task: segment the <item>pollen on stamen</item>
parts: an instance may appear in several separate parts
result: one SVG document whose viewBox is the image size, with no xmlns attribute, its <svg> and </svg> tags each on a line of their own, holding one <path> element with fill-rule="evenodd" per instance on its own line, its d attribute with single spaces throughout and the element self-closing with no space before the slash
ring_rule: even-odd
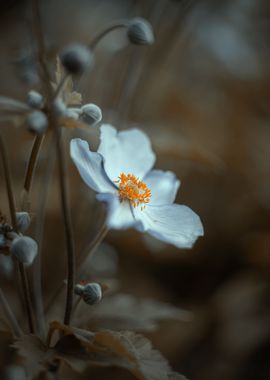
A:
<svg viewBox="0 0 270 380">
<path fill-rule="evenodd" d="M 117 183 L 119 187 L 119 196 L 121 200 L 128 200 L 134 208 L 141 205 L 141 210 L 143 210 L 146 204 L 150 202 L 151 194 L 150 190 L 144 182 L 140 181 L 138 177 L 136 177 L 132 174 L 127 174 L 121 173 L 118 178 L 118 180 L 114 182 Z"/>
</svg>

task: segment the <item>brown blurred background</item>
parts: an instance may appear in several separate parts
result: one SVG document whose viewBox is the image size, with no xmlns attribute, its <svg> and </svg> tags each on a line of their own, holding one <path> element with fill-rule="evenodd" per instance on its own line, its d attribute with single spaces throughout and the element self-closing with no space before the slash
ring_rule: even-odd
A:
<svg viewBox="0 0 270 380">
<path fill-rule="evenodd" d="M 174 368 L 192 380 L 270 380 L 270 199 L 270 77 L 269 72 L 270 50 L 270 6 L 268 0 L 184 0 L 180 1 L 158 0 L 116 1 L 58 0 L 41 2 L 48 55 L 53 70 L 54 56 L 66 43 L 78 41 L 88 43 L 95 34 L 114 20 L 143 16 L 153 24 L 156 40 L 152 47 L 130 46 L 121 30 L 110 34 L 97 48 L 94 68 L 76 85 L 82 94 L 84 103 L 93 102 L 99 105 L 103 111 L 103 122 L 110 122 L 120 129 L 137 125 L 149 134 L 158 157 L 156 167 L 176 172 L 182 183 L 176 202 L 188 205 L 201 216 L 205 229 L 205 236 L 199 240 L 191 251 L 179 250 L 132 231 L 111 231 L 105 241 L 117 251 L 119 263 L 118 276 L 121 291 L 143 297 L 151 297 L 168 302 L 194 312 L 192 322 L 164 322 L 157 332 L 148 334 L 154 345 L 167 357 Z M 32 55 L 35 44 L 31 30 L 31 14 L 27 1 L 0 1 L 0 94 L 23 100 L 30 89 L 40 89 Z M 43 283 L 46 300 L 65 276 L 65 258 L 62 221 L 57 181 L 53 179 L 47 200 L 43 253 Z M 69 159 L 69 167 L 71 203 L 77 251 L 81 250 L 97 229 L 100 210 L 91 191 L 83 184 Z M 25 166 L 33 138 L 24 128 L 14 128 L 11 124 L 1 123 L 0 127 L 7 142 L 17 199 L 19 203 Z M 44 144 L 37 172 L 32 206 L 33 224 L 31 232 L 34 236 L 38 230 L 36 221 L 43 188 L 49 142 Z M 65 130 L 66 144 L 74 136 L 83 136 L 95 147 L 98 140 L 98 129 L 88 130 Z M 1 280 L 17 303 L 13 280 L 2 262 Z M 8 210 L 2 174 L 0 175 L 0 207 L 8 216 Z M 8 358 L 3 355 L 2 363 Z"/>
</svg>

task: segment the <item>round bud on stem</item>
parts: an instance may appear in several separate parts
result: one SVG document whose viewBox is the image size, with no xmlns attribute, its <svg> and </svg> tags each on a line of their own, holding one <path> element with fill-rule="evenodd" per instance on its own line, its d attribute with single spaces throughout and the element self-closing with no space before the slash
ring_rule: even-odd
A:
<svg viewBox="0 0 270 380">
<path fill-rule="evenodd" d="M 135 18 L 131 20 L 130 21 L 127 30 L 127 35 L 131 43 L 139 45 L 150 45 L 154 43 L 154 36 L 151 24 L 146 20 L 142 18 Z"/>
<path fill-rule="evenodd" d="M 26 124 L 27 124 L 29 130 L 34 133 L 40 135 L 46 132 L 46 131 L 48 127 L 48 121 L 47 117 L 43 112 L 39 111 L 32 111 L 28 116 L 26 120 Z"/>
<path fill-rule="evenodd" d="M 16 226 L 19 232 L 25 232 L 28 228 L 30 226 L 31 220 L 30 215 L 26 212 L 16 212 Z"/>
<path fill-rule="evenodd" d="M 84 285 L 78 284 L 76 284 L 74 288 L 74 291 L 76 295 L 82 296 L 84 288 Z"/>
<path fill-rule="evenodd" d="M 18 237 L 13 240 L 10 247 L 10 251 L 13 256 L 20 262 L 27 265 L 31 265 L 33 262 L 38 252 L 38 246 L 36 242 L 36 241 L 31 238 L 26 236 L 21 236 L 23 237 Z"/>
<path fill-rule="evenodd" d="M 57 116 L 62 116 L 66 114 L 67 108 L 65 103 L 61 98 L 57 98 L 53 103 L 53 110 Z"/>
<path fill-rule="evenodd" d="M 32 90 L 28 92 L 28 97 L 27 102 L 31 108 L 40 109 L 42 107 L 44 99 L 42 95 L 36 91 L 34 90 Z"/>
<path fill-rule="evenodd" d="M 83 285 L 77 284 L 74 290 L 76 294 L 83 298 L 83 299 L 87 304 L 92 305 L 96 304 L 100 302 L 102 298 L 102 288 L 100 284 L 96 283 L 89 283 L 85 285 Z"/>
<path fill-rule="evenodd" d="M 96 105 L 91 103 L 83 106 L 82 106 L 81 110 L 82 112 L 81 117 L 83 121 L 92 126 L 93 126 L 102 120 L 102 112 L 100 108 Z"/>
<path fill-rule="evenodd" d="M 64 116 L 75 120 L 79 120 L 78 119 L 81 113 L 81 110 L 79 109 L 71 108 L 67 108 Z"/>
<path fill-rule="evenodd" d="M 92 55 L 90 51 L 86 46 L 79 44 L 74 44 L 66 46 L 60 54 L 60 59 L 62 64 L 68 73 L 76 75 L 82 74 L 85 70 L 91 63 L 93 59 Z"/>
</svg>

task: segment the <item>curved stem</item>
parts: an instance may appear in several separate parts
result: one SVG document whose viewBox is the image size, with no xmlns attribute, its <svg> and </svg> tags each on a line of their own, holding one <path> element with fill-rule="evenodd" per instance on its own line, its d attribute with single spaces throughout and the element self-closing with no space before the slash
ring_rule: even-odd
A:
<svg viewBox="0 0 270 380">
<path fill-rule="evenodd" d="M 88 48 L 92 50 L 95 48 L 100 41 L 101 40 L 108 34 L 112 31 L 117 29 L 127 27 L 127 22 L 119 22 L 115 23 L 106 28 L 95 36 L 92 41 L 88 44 Z"/>
</svg>

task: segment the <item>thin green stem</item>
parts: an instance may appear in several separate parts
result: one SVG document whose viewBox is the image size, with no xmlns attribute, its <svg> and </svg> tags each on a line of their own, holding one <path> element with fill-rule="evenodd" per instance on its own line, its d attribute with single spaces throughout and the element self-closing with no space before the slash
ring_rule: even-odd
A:
<svg viewBox="0 0 270 380">
<path fill-rule="evenodd" d="M 30 193 L 32 185 L 34 174 L 34 172 L 36 167 L 38 156 L 42 143 L 44 139 L 44 135 L 40 135 L 42 136 L 37 136 L 35 137 L 31 152 L 27 166 L 24 182 L 24 189 L 29 193 Z"/>
<path fill-rule="evenodd" d="M 35 31 L 37 38 L 39 63 L 41 68 L 44 86 L 46 90 L 48 102 L 48 114 L 49 122 L 53 130 L 56 143 L 57 158 L 58 164 L 61 199 L 61 203 L 63 214 L 65 232 L 67 251 L 67 277 L 68 281 L 67 288 L 66 303 L 64 319 L 64 323 L 68 325 L 70 321 L 73 302 L 73 293 L 75 278 L 75 257 L 74 250 L 73 233 L 71 220 L 71 216 L 68 203 L 68 191 L 66 177 L 66 170 L 65 159 L 61 137 L 61 131 L 57 122 L 57 120 L 52 108 L 54 96 L 51 84 L 50 77 L 45 58 L 45 47 L 43 33 L 41 23 L 41 18 L 38 4 L 38 0 L 32 0 L 33 19 Z"/>
<path fill-rule="evenodd" d="M 98 33 L 88 45 L 88 48 L 92 50 L 95 48 L 100 41 L 101 40 L 108 34 L 112 31 L 120 28 L 124 28 L 127 27 L 127 23 L 126 21 L 122 21 L 122 22 L 113 23 L 113 24 L 108 27 L 107 27 L 102 31 Z"/>
<path fill-rule="evenodd" d="M 77 268 L 79 278 L 82 274 L 85 266 L 86 259 L 87 261 L 94 253 L 96 249 L 103 240 L 108 232 L 108 230 L 104 222 L 102 226 L 95 237 L 85 249 L 83 249 L 83 250 L 79 256 L 80 258 L 80 262 Z M 60 295 L 63 288 L 66 284 L 65 282 L 62 282 L 51 299 L 50 299 L 45 307 L 45 310 L 46 314 L 48 313 L 59 295 Z"/>
<path fill-rule="evenodd" d="M 25 305 L 27 313 L 28 322 L 30 333 L 34 334 L 35 333 L 34 322 L 32 307 L 31 302 L 29 284 L 25 268 L 23 263 L 18 262 L 18 267 L 20 275 L 23 291 L 25 301 Z"/>
<path fill-rule="evenodd" d="M 95 237 L 90 243 L 83 251 L 80 257 L 80 262 L 78 268 L 78 276 L 79 278 L 82 272 L 83 272 L 85 261 L 89 259 L 89 257 L 92 257 L 97 248 L 104 239 L 108 232 L 109 231 L 105 223 L 104 223 L 99 231 Z"/>
<path fill-rule="evenodd" d="M 9 165 L 8 163 L 7 154 L 4 141 L 2 136 L 0 134 L 0 150 L 2 161 L 3 167 L 6 186 L 9 204 L 10 216 L 13 228 L 16 232 L 16 214 L 15 199 L 13 193 L 11 179 Z"/>
</svg>

